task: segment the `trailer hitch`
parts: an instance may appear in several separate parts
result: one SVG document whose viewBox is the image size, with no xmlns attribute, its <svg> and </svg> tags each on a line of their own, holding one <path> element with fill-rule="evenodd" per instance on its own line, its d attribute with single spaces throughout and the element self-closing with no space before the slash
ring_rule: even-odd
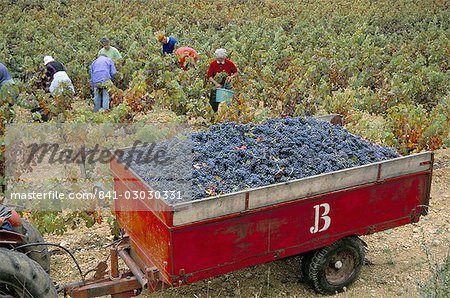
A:
<svg viewBox="0 0 450 298">
<path fill-rule="evenodd" d="M 128 253 L 127 251 L 123 250 L 119 250 L 118 253 L 121 258 L 125 263 L 133 274 L 136 279 L 139 283 L 143 289 L 147 288 L 148 280 L 144 273 L 141 270 Z"/>
<path fill-rule="evenodd" d="M 114 298 L 127 298 L 134 297 L 139 294 L 142 290 L 147 289 L 151 292 L 155 292 L 164 288 L 165 283 L 161 278 L 159 270 L 155 267 L 147 267 L 143 270 L 136 262 L 134 258 L 133 252 L 128 241 L 128 237 L 125 237 L 114 247 L 110 249 L 110 270 L 108 270 L 108 265 L 104 262 L 100 262 L 96 268 L 87 272 L 95 272 L 93 278 L 80 282 L 69 283 L 64 285 L 65 291 L 68 295 L 75 298 L 96 297 L 110 295 Z M 123 260 L 129 270 L 120 272 L 118 262 L 119 257 Z"/>
</svg>

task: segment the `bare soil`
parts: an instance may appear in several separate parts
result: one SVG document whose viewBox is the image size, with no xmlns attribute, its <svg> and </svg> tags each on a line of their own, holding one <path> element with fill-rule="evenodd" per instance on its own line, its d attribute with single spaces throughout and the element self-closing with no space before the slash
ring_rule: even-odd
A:
<svg viewBox="0 0 450 298">
<path fill-rule="evenodd" d="M 369 246 L 366 257 L 369 262 L 364 266 L 360 278 L 346 292 L 335 295 L 338 297 L 419 297 L 418 286 L 430 279 L 430 266 L 442 262 L 445 256 L 450 252 L 450 149 L 436 151 L 436 164 L 433 179 L 429 216 L 422 217 L 419 223 L 408 225 L 363 237 L 363 239 Z M 322 297 L 303 284 L 298 282 L 295 269 L 285 261 L 281 260 L 252 267 L 179 288 L 169 288 L 159 293 L 143 293 L 138 297 L 256 297 Z M 80 228 L 70 231 L 63 236 L 48 236 L 47 241 L 62 244 L 74 253 L 84 272 L 95 267 L 97 263 L 107 259 L 109 251 L 106 245 L 112 241 L 108 225 L 104 223 L 90 228 Z M 74 264 L 67 255 L 53 255 L 52 260 L 52 278 L 60 282 L 66 282 L 80 279 Z M 427 260 L 426 250 L 431 253 L 431 260 Z"/>
</svg>

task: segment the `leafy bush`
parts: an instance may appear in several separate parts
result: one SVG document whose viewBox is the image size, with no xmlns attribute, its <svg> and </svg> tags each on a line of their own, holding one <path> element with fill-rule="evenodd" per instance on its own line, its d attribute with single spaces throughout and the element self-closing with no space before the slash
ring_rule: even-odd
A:
<svg viewBox="0 0 450 298">
<path fill-rule="evenodd" d="M 450 134 L 450 108 L 448 97 L 446 97 L 434 108 L 429 112 L 421 105 L 416 106 L 403 104 L 400 104 L 388 109 L 388 118 L 391 123 L 395 137 L 393 143 L 406 154 L 412 151 L 419 151 L 424 149 L 431 150 L 438 149 L 444 142 L 448 142 Z"/>
</svg>

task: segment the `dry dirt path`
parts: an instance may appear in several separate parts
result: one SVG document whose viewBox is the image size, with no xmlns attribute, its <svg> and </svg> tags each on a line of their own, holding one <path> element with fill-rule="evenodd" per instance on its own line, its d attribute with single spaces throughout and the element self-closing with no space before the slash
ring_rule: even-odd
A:
<svg viewBox="0 0 450 298">
<path fill-rule="evenodd" d="M 369 247 L 366 257 L 372 264 L 364 266 L 359 280 L 346 291 L 334 297 L 418 297 L 418 283 L 422 283 L 428 280 L 430 276 L 429 262 L 423 249 L 431 250 L 432 262 L 441 261 L 449 253 L 450 239 L 450 149 L 438 151 L 436 155 L 437 159 L 432 186 L 432 197 L 429 215 L 422 218 L 418 224 L 409 225 L 363 237 Z M 321 297 L 306 286 L 297 281 L 294 269 L 281 260 L 245 269 L 215 278 L 179 288 L 170 288 L 161 293 L 143 294 L 139 296 L 143 298 L 164 297 L 207 297 L 207 293 L 212 297 Z M 99 261 L 106 259 L 109 250 L 103 246 L 111 241 L 107 224 L 101 224 L 90 229 L 82 228 L 68 232 L 65 236 L 50 236 L 46 237 L 49 242 L 61 243 L 73 251 L 83 270 L 94 267 Z M 53 256 L 53 270 L 52 277 L 59 281 L 77 280 L 79 278 L 73 264 L 67 256 Z"/>
</svg>

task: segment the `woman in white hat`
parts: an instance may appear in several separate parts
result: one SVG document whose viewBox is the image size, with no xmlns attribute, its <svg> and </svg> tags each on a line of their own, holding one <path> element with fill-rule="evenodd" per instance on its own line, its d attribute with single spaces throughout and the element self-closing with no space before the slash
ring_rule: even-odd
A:
<svg viewBox="0 0 450 298">
<path fill-rule="evenodd" d="M 64 87 L 67 87 L 71 89 L 72 95 L 76 94 L 72 83 L 67 73 L 65 66 L 61 63 L 54 60 L 52 56 L 44 56 L 44 63 L 46 67 L 46 75 L 51 83 L 49 89 L 50 93 L 54 95 L 64 92 Z"/>
</svg>

